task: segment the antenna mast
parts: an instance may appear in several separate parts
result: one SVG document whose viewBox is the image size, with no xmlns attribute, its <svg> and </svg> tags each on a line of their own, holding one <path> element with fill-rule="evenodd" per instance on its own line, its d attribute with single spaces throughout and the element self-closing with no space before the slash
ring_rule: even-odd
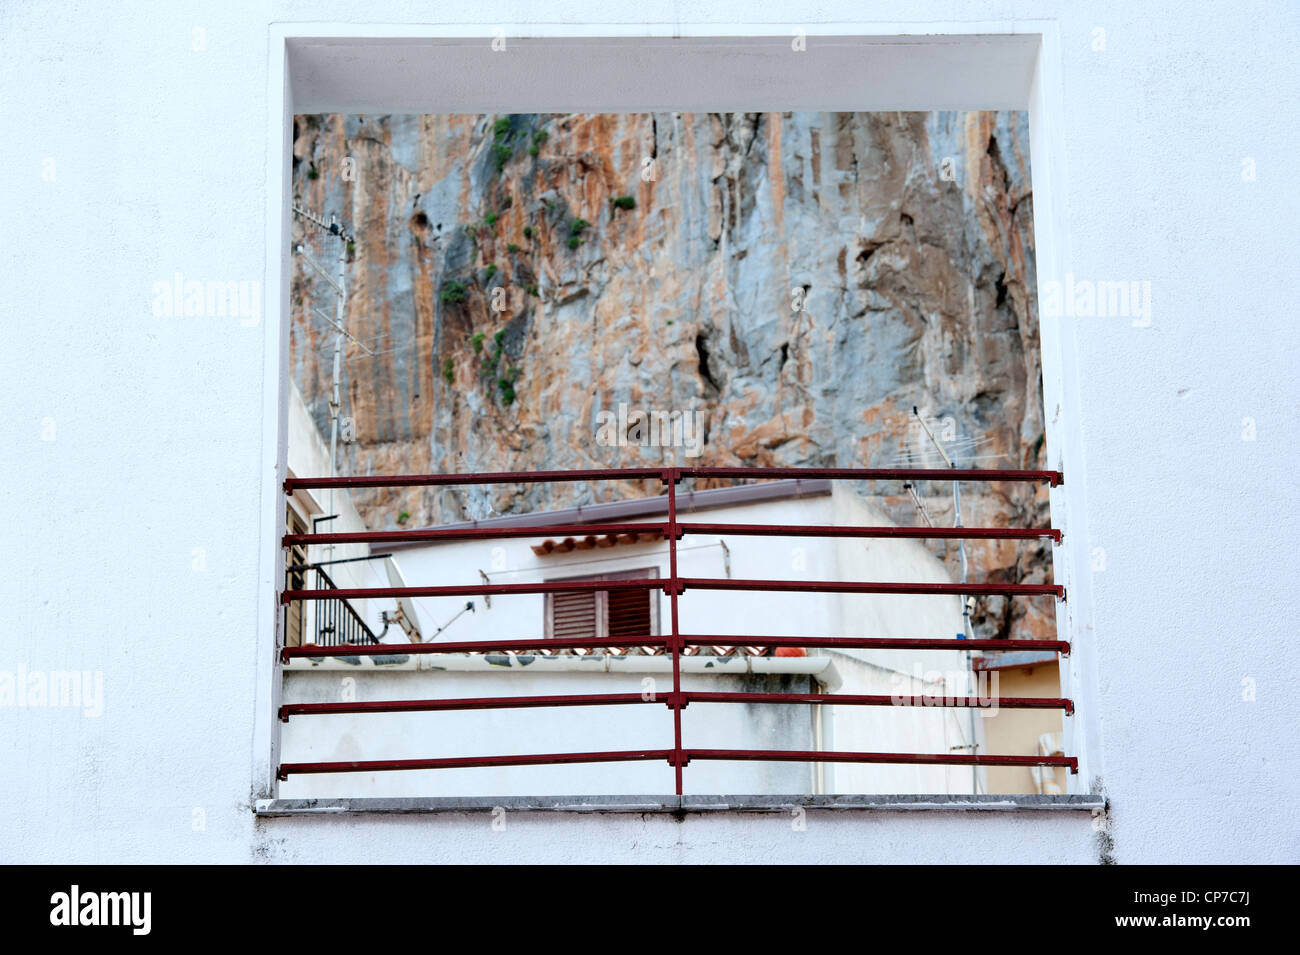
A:
<svg viewBox="0 0 1300 955">
<path fill-rule="evenodd" d="M 951 470 L 956 466 L 934 434 L 916 406 L 913 406 L 913 413 L 922 426 L 941 457 Z M 975 602 L 973 596 L 965 596 L 962 601 L 962 608 L 964 635 L 967 640 L 974 639 L 971 611 Z M 952 484 L 954 499 L 954 527 L 963 527 L 960 502 L 960 483 L 953 479 Z M 978 753 L 978 744 L 975 708 L 969 708 L 970 748 L 973 754 Z M 975 681 L 972 651 L 966 650 L 965 655 L 969 684 L 968 695 L 974 695 Z M 961 582 L 966 584 L 968 577 L 968 565 L 965 540 L 959 539 L 961 566 Z M 975 794 L 979 793 L 979 768 L 972 765 L 972 789 Z M 929 516 L 921 506 L 914 489 L 909 485 L 908 489 L 929 522 Z"/>
<path fill-rule="evenodd" d="M 328 223 L 321 217 L 294 203 L 293 208 L 294 213 L 324 232 L 337 238 L 339 247 L 337 281 L 332 280 L 324 269 L 314 261 L 300 243 L 296 249 L 311 266 L 329 282 L 336 294 L 336 319 L 333 323 L 335 331 L 331 398 L 330 477 L 336 476 L 336 459 L 341 407 L 341 382 L 343 341 L 345 337 L 352 339 L 345 329 L 345 312 L 347 299 L 346 270 L 348 247 L 354 240 L 354 234 L 343 227 L 332 212 Z M 334 489 L 329 488 L 328 511 L 334 512 Z M 329 545 L 327 550 L 332 553 L 333 545 Z"/>
</svg>

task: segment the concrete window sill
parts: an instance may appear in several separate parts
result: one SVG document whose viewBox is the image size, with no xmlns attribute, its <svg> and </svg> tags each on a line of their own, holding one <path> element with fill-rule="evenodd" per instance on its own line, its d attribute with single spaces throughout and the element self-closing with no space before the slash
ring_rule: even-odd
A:
<svg viewBox="0 0 1300 955">
<path fill-rule="evenodd" d="M 536 811 L 583 813 L 709 812 L 788 812 L 796 808 L 853 811 L 1000 811 L 1092 811 L 1104 808 L 1103 796 L 1085 795 L 877 795 L 649 796 L 447 797 L 344 797 L 293 799 L 257 799 L 253 812 L 261 816 L 329 815 L 383 813 L 462 813 L 491 812 L 499 807 L 511 812 Z"/>
</svg>

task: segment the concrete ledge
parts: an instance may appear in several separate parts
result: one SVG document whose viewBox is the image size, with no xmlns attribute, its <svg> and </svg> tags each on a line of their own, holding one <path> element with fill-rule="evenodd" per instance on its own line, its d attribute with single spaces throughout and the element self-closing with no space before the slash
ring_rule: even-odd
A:
<svg viewBox="0 0 1300 955">
<path fill-rule="evenodd" d="M 450 797 L 340 797 L 309 799 L 261 799 L 254 802 L 253 811 L 259 816 L 331 815 L 369 813 L 460 813 L 491 812 L 499 808 L 509 812 L 534 811 L 593 813 L 697 812 L 788 812 L 796 808 L 837 810 L 914 811 L 1088 811 L 1104 808 L 1104 797 L 1092 795 L 830 795 L 646 796 Z"/>
</svg>

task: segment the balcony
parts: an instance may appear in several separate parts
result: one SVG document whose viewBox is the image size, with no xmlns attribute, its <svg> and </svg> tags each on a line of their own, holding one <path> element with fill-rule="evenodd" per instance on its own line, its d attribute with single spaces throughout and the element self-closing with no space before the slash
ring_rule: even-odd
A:
<svg viewBox="0 0 1300 955">
<path fill-rule="evenodd" d="M 913 660 L 940 653 L 969 665 L 972 652 L 1029 651 L 1059 656 L 1070 652 L 1066 641 L 976 639 L 935 634 L 782 635 L 750 627 L 741 632 L 687 630 L 681 621 L 692 600 L 708 602 L 723 594 L 900 598 L 959 598 L 992 595 L 1018 600 L 1065 600 L 1064 589 L 1056 584 L 869 579 L 802 579 L 685 573 L 681 564 L 687 541 L 798 538 L 830 540 L 915 542 L 927 539 L 1061 541 L 1055 528 L 902 527 L 876 523 L 746 523 L 682 519 L 679 484 L 688 479 L 829 482 L 959 481 L 1061 483 L 1060 472 L 941 469 L 708 468 L 702 467 L 288 479 L 286 493 L 308 490 L 653 479 L 667 490 L 659 519 L 547 524 L 541 514 L 471 526 L 285 535 L 284 547 L 339 544 L 406 546 L 529 539 L 583 540 L 624 536 L 666 547 L 666 569 L 660 576 L 446 584 L 435 579 L 404 587 L 289 587 L 280 596 L 286 608 L 377 599 L 506 599 L 525 595 L 658 594 L 667 605 L 661 632 L 599 636 L 494 634 L 491 639 L 433 640 L 408 644 L 379 643 L 365 624 L 344 633 L 347 612 L 335 610 L 323 615 L 343 638 L 281 648 L 286 667 L 305 661 L 404 659 L 413 667 L 442 658 L 480 657 L 485 669 L 525 668 L 545 654 L 582 653 L 601 656 L 608 671 L 634 666 L 660 671 L 665 684 L 636 692 L 507 694 L 391 699 L 296 701 L 281 705 L 282 722 L 348 717 L 352 728 L 392 714 L 468 714 L 495 711 L 559 711 L 576 707 L 651 710 L 666 715 L 659 744 L 553 748 L 544 732 L 535 751 L 506 753 L 488 724 L 474 731 L 463 721 L 454 735 L 459 755 L 429 755 L 426 745 L 449 742 L 445 734 L 382 733 L 385 747 L 402 749 L 401 758 L 286 760 L 278 766 L 279 780 L 351 774 L 375 779 L 375 774 L 662 762 L 677 798 L 687 790 L 688 768 L 714 763 L 958 767 L 975 774 L 985 767 L 1063 768 L 1077 773 L 1077 758 L 1061 753 L 1013 754 L 956 751 L 826 747 L 816 722 L 823 712 L 876 711 L 875 728 L 915 707 L 957 711 L 989 706 L 988 694 L 974 692 L 902 693 L 825 692 L 813 688 L 828 655 L 868 655 L 887 650 Z M 715 746 L 708 725 L 683 719 L 692 705 L 713 714 L 716 704 L 751 715 L 772 707 L 814 713 L 808 746 Z M 739 671 L 698 655 L 728 654 L 749 673 L 785 674 L 781 682 L 765 689 L 703 689 L 695 674 Z M 1073 711 L 1073 701 L 1059 697 L 996 697 L 997 708 Z M 592 736 L 618 737 L 617 723 L 588 726 Z M 743 738 L 762 743 L 758 717 Z M 806 690 L 785 677 L 796 672 L 809 676 Z M 768 656 L 800 652 L 814 655 L 803 661 Z M 558 660 L 532 672 L 557 672 Z M 643 723 L 630 742 L 645 742 Z M 892 735 L 877 729 L 865 735 L 880 739 Z M 533 553 L 554 551 L 539 543 Z"/>
</svg>

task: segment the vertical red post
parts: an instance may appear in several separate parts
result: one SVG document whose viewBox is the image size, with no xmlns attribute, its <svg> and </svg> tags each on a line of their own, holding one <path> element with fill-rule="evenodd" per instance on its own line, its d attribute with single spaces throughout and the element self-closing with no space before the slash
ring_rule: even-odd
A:
<svg viewBox="0 0 1300 955">
<path fill-rule="evenodd" d="M 669 575 L 668 591 L 670 599 L 671 633 L 669 643 L 672 655 L 673 671 L 673 696 L 671 705 L 674 721 L 674 738 L 673 759 L 676 793 L 680 797 L 683 793 L 682 705 L 681 700 L 680 660 L 682 645 L 680 637 L 678 599 L 680 588 L 678 573 L 677 554 L 678 531 L 676 510 L 675 487 L 680 478 L 680 471 L 675 468 L 665 469 L 663 480 L 667 483 L 668 509 Z"/>
</svg>

